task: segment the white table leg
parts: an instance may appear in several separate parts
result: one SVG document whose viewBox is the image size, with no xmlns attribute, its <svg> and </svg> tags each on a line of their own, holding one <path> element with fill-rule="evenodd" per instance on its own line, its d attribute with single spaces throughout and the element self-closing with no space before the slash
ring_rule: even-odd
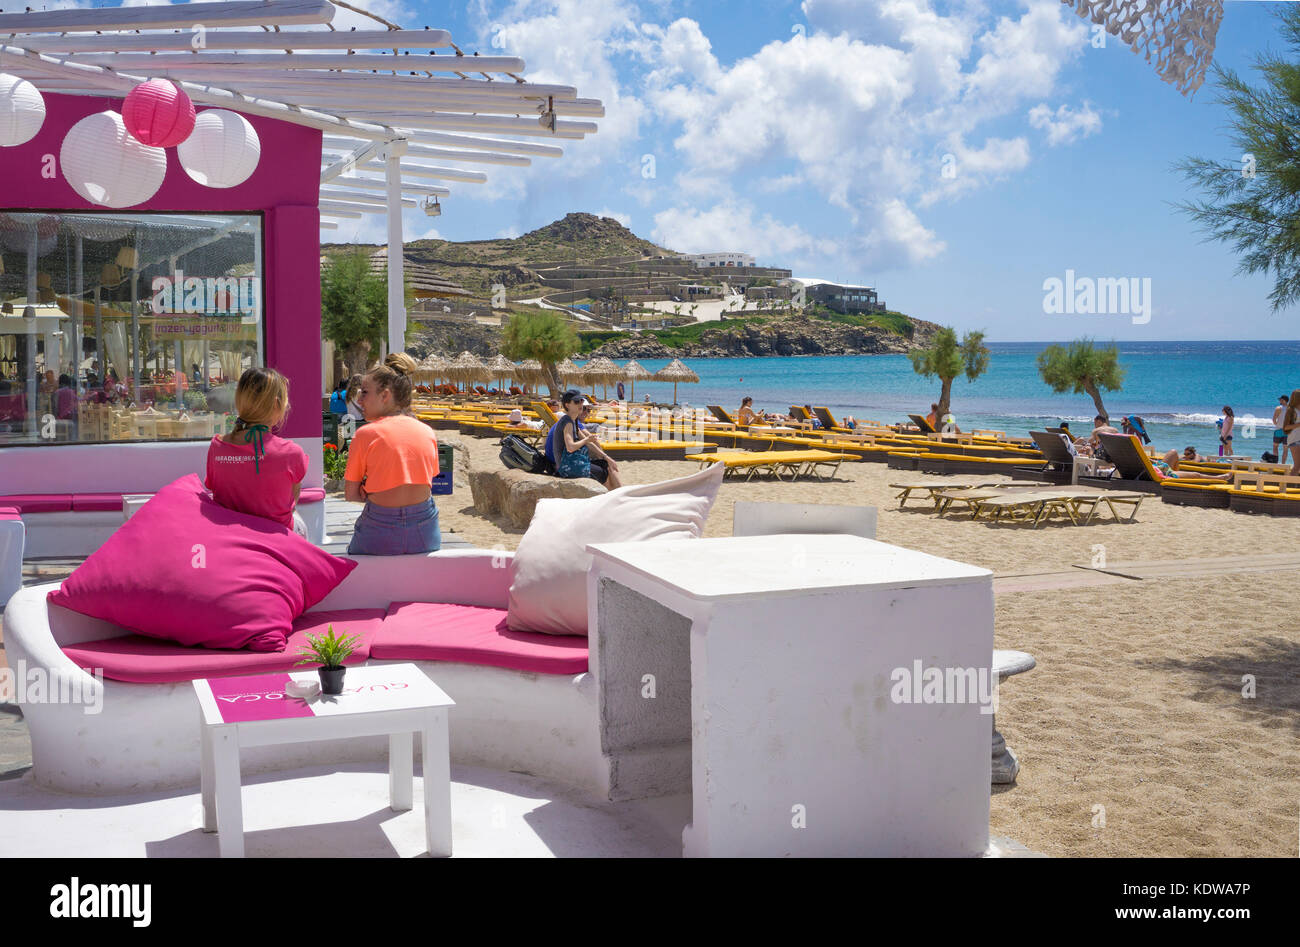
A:
<svg viewBox="0 0 1300 947">
<path fill-rule="evenodd" d="M 407 811 L 413 807 L 413 751 L 414 747 L 413 734 L 408 731 L 389 735 L 389 745 L 390 808 L 396 811 Z"/>
<path fill-rule="evenodd" d="M 219 836 L 219 850 L 221 858 L 244 857 L 244 849 L 239 748 L 236 728 L 229 726 L 218 727 L 212 737 L 217 825 Z"/>
<path fill-rule="evenodd" d="M 200 719 L 201 762 L 201 794 L 203 814 L 203 831 L 211 833 L 217 831 L 212 733 L 210 728 Z"/>
<path fill-rule="evenodd" d="M 450 856 L 452 852 L 452 822 L 451 815 L 448 716 L 446 708 L 438 708 L 428 714 L 422 734 L 422 766 L 427 844 L 429 853 L 434 856 Z"/>
</svg>

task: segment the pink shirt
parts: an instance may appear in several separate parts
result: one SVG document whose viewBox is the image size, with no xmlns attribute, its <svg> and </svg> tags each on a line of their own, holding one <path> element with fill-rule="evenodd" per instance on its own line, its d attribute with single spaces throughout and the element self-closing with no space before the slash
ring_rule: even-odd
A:
<svg viewBox="0 0 1300 947">
<path fill-rule="evenodd" d="M 206 486 L 211 489 L 215 500 L 223 506 L 233 510 L 270 519 L 292 530 L 295 501 L 292 488 L 303 480 L 307 471 L 308 460 L 305 451 L 294 442 L 268 433 L 265 437 L 264 454 L 255 465 L 253 444 L 230 444 L 217 437 L 212 440 L 207 457 Z"/>
</svg>

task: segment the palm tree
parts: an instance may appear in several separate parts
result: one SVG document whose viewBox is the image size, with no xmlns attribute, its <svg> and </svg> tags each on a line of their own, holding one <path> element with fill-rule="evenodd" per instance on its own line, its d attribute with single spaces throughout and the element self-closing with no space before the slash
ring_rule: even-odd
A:
<svg viewBox="0 0 1300 947">
<path fill-rule="evenodd" d="M 1077 394 L 1086 392 L 1093 400 L 1098 414 L 1108 418 L 1099 389 L 1120 390 L 1126 371 L 1118 362 L 1118 349 L 1114 342 L 1103 348 L 1097 348 L 1087 337 L 1071 342 L 1068 347 L 1050 344 L 1038 357 L 1038 366 L 1041 377 L 1055 392 L 1060 393 L 1070 390 Z"/>
<path fill-rule="evenodd" d="M 936 333 L 930 347 L 914 350 L 909 353 L 915 372 L 927 378 L 938 376 L 942 383 L 938 414 L 941 419 L 949 410 L 952 381 L 962 372 L 972 382 L 987 370 L 989 362 L 989 351 L 983 343 L 984 333 L 980 331 L 966 332 L 959 344 L 954 328 L 942 327 Z"/>
<path fill-rule="evenodd" d="M 553 310 L 544 310 L 536 312 L 521 312 L 511 316 L 503 330 L 501 352 L 514 362 L 532 358 L 541 363 L 544 376 L 552 397 L 556 397 L 563 388 L 556 372 L 556 365 L 577 351 L 580 343 L 574 328 Z"/>
</svg>

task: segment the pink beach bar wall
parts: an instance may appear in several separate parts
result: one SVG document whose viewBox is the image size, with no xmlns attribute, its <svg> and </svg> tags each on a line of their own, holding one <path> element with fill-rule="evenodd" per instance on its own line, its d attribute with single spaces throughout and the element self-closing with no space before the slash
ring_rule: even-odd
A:
<svg viewBox="0 0 1300 947">
<path fill-rule="evenodd" d="M 321 421 L 316 405 L 321 387 L 319 236 L 318 190 L 322 139 L 319 130 L 245 114 L 260 138 L 261 154 L 257 168 L 245 182 L 232 188 L 208 188 L 191 179 L 181 166 L 174 147 L 166 149 L 167 167 L 163 184 L 151 200 L 118 213 L 145 211 L 192 213 L 262 213 L 264 283 L 265 363 L 283 373 L 290 381 L 293 409 L 280 433 L 304 445 L 312 462 L 304 486 L 322 484 Z M 125 442 L 120 443 L 0 448 L 0 494 L 101 491 L 151 492 L 183 474 L 203 470 L 207 442 Z M 123 99 L 45 94 L 46 118 L 40 132 L 27 144 L 0 149 L 0 210 L 109 211 L 80 197 L 57 169 L 60 147 L 69 129 L 84 117 L 107 110 L 121 111 Z"/>
</svg>

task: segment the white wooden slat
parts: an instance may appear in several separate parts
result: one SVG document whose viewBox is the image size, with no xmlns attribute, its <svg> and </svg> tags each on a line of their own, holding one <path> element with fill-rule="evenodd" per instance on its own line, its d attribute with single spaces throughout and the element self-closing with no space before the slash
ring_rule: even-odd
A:
<svg viewBox="0 0 1300 947">
<path fill-rule="evenodd" d="M 385 180 L 351 175 L 343 175 L 334 179 L 331 183 L 351 187 L 357 187 L 382 191 L 386 191 L 387 185 Z M 402 192 L 407 193 L 428 196 L 446 197 L 450 195 L 450 189 L 444 187 L 416 184 L 404 181 L 402 185 Z"/>
<path fill-rule="evenodd" d="M 485 164 L 524 167 L 532 165 L 529 157 L 476 151 L 464 151 L 445 149 L 414 143 L 408 143 L 407 155 L 434 158 L 442 158 L 454 161 L 475 164 Z M 357 146 L 354 140 L 323 136 L 323 147 L 325 151 L 352 151 Z"/>
<path fill-rule="evenodd" d="M 478 114 L 495 114 L 524 117 L 540 115 L 548 106 L 547 98 L 533 99 L 498 97 L 474 97 L 446 96 L 439 94 L 403 92 L 334 92 L 330 90 L 287 89 L 269 85 L 261 90 L 266 94 L 289 101 L 357 110 L 364 108 L 399 109 L 417 111 L 429 110 Z M 554 101 L 554 110 L 558 115 L 588 118 L 604 118 L 605 111 L 601 102 L 590 100 Z"/>
<path fill-rule="evenodd" d="M 527 155 L 539 157 L 561 157 L 564 151 L 560 146 L 545 144 L 538 142 L 523 142 L 504 139 L 462 135 L 433 131 L 413 130 L 407 137 L 408 141 L 444 145 L 485 148 L 495 152 Z"/>
<path fill-rule="evenodd" d="M 202 48 L 209 50 L 318 49 L 429 49 L 450 47 L 452 34 L 445 30 L 374 30 L 356 31 L 296 30 L 276 32 L 207 29 L 202 36 Z M 188 29 L 172 34 L 107 33 L 100 35 L 34 36 L 22 38 L 22 46 L 41 52 L 62 53 L 185 51 L 195 50 L 196 32 Z"/>
<path fill-rule="evenodd" d="M 322 206 L 322 216 L 327 216 L 335 218 L 357 219 L 361 219 L 363 215 L 360 211 L 342 210 L 337 209 L 331 210 L 327 214 Z"/>
<path fill-rule="evenodd" d="M 353 170 L 358 163 L 367 160 L 374 155 L 380 143 L 374 141 L 353 150 L 328 164 L 321 172 L 321 182 L 324 183 L 339 175 Z"/>
<path fill-rule="evenodd" d="M 338 216 L 352 216 L 356 214 L 387 214 L 386 207 L 358 203 L 321 200 L 318 206 L 322 212 L 327 211 Z"/>
<path fill-rule="evenodd" d="M 282 102 L 234 94 L 226 90 L 183 82 L 180 86 L 196 104 L 213 105 L 291 122 L 297 124 L 372 140 L 387 140 L 401 135 L 401 131 L 352 118 L 292 106 Z M 77 63 L 8 46 L 0 46 L 0 51 L 7 63 L 21 61 L 23 67 L 36 73 L 55 76 L 77 76 L 93 87 L 125 94 L 139 84 L 137 79 L 111 72 L 100 67 Z"/>
<path fill-rule="evenodd" d="M 75 9 L 22 13 L 0 14 L 0 34 L 79 32 L 114 30 L 186 29 L 200 23 L 208 27 L 313 24 L 331 23 L 336 8 L 326 0 L 241 0 L 241 2 L 208 2 L 86 9 Z"/>
<path fill-rule="evenodd" d="M 319 191 L 320 200 L 344 201 L 385 206 L 386 198 L 378 195 L 357 191 L 345 190 L 332 187 L 322 187 Z M 416 201 L 412 199 L 402 199 L 402 205 L 408 207 L 416 207 Z"/>
<path fill-rule="evenodd" d="M 376 72 L 351 73 L 315 70 L 255 70 L 229 66 L 211 72 L 213 84 L 225 85 L 231 82 L 251 81 L 258 83 L 258 88 L 269 87 L 271 83 L 287 83 L 290 87 L 342 89 L 355 87 L 362 90 L 381 89 L 408 89 L 451 91 L 457 94 L 552 97 L 558 100 L 576 98 L 576 88 L 569 86 L 515 81 L 511 79 L 488 79 L 417 75 L 417 76 Z M 204 74 L 184 76 L 189 81 L 203 81 Z"/>
<path fill-rule="evenodd" d="M 399 56 L 368 53 L 341 55 L 330 53 L 281 54 L 273 53 L 196 52 L 192 53 L 164 53 L 156 55 L 133 53 L 95 53 L 75 56 L 73 61 L 109 67 L 122 72 L 163 69 L 180 70 L 190 72 L 230 66 L 243 69 L 310 70 L 316 69 L 425 71 L 444 72 L 497 72 L 522 73 L 525 69 L 524 61 L 517 57 L 474 57 L 443 54 L 404 54 Z"/>
<path fill-rule="evenodd" d="M 401 165 L 402 175 L 411 175 L 417 177 L 454 181 L 466 183 L 485 183 L 487 179 L 486 174 L 457 169 L 418 164 L 403 161 Z M 367 170 L 377 170 L 385 168 L 384 161 L 369 160 L 358 164 L 358 168 L 363 168 Z"/>
<path fill-rule="evenodd" d="M 337 230 L 339 225 L 335 222 L 333 222 L 322 219 L 319 225 L 321 230 Z"/>
<path fill-rule="evenodd" d="M 451 113 L 383 112 L 385 111 L 336 109 L 334 114 L 359 118 L 364 115 L 371 120 L 396 127 L 494 132 L 533 137 L 580 139 L 586 134 L 596 132 L 596 125 L 588 122 L 558 121 L 555 131 L 543 127 L 536 118 L 523 118 L 471 115 Z"/>
</svg>

